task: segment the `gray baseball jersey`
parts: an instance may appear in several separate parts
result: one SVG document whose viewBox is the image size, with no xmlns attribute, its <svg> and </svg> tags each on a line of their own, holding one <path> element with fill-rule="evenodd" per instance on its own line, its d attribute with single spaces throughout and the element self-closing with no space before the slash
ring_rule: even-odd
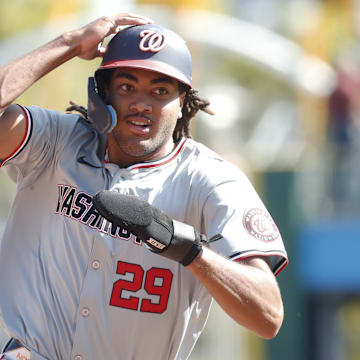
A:
<svg viewBox="0 0 360 360">
<path fill-rule="evenodd" d="M 100 190 L 107 189 L 141 197 L 173 218 L 191 225 L 209 237 L 221 232 L 224 238 L 209 245 L 213 250 L 234 260 L 256 255 L 267 256 L 274 273 L 278 274 L 287 263 L 287 257 L 279 231 L 246 176 L 238 169 L 204 146 L 190 139 L 182 139 L 173 151 L 164 158 L 123 168 L 102 160 L 97 133 L 75 115 L 32 107 L 24 110 L 27 120 L 27 132 L 20 146 L 1 164 L 9 177 L 17 183 L 17 188 L 0 248 L 0 281 L 1 287 L 0 308 L 1 322 L 9 335 L 18 339 L 31 350 L 31 359 L 108 359 L 140 360 L 147 359 L 187 359 L 206 322 L 212 298 L 205 288 L 188 269 L 173 261 L 152 253 L 135 237 L 124 229 L 113 225 L 101 218 L 92 205 L 92 196 Z"/>
</svg>

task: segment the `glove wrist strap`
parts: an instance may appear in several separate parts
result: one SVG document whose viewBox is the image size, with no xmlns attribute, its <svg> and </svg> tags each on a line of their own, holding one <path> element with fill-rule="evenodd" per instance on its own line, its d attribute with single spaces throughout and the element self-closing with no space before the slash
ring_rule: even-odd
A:
<svg viewBox="0 0 360 360">
<path fill-rule="evenodd" d="M 173 234 L 171 242 L 171 246 L 168 247 L 164 250 L 160 254 L 171 259 L 179 262 L 184 265 L 188 265 L 195 257 L 201 249 L 201 245 L 199 239 L 197 239 L 194 228 L 191 226 L 184 223 L 173 220 Z M 191 255 L 195 250 L 195 255 Z"/>
</svg>

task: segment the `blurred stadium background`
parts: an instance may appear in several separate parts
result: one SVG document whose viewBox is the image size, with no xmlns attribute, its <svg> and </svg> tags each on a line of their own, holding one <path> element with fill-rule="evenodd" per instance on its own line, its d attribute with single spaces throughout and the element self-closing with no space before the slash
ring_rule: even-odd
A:
<svg viewBox="0 0 360 360">
<path fill-rule="evenodd" d="M 360 251 L 360 97 L 360 0 L 110 0 L 1 0 L 0 5 L 0 65 L 37 47 L 65 31 L 78 27 L 100 16 L 114 12 L 131 11 L 145 15 L 178 32 L 186 39 L 193 54 L 195 87 L 211 101 L 215 117 L 199 116 L 193 124 L 193 135 L 243 169 L 252 181 L 279 226 L 289 254 L 290 264 L 278 277 L 285 305 L 285 321 L 275 340 L 263 341 L 235 324 L 214 305 L 207 326 L 192 355 L 191 360 L 239 359 L 246 360 L 360 360 L 360 267 L 358 258 Z M 86 87 L 87 79 L 98 66 L 99 60 L 88 62 L 74 59 L 45 77 L 19 98 L 18 102 L 27 105 L 34 104 L 63 111 L 70 99 L 85 105 L 87 101 Z M 0 172 L 0 229 L 2 233 L 15 187 Z M 0 345 L 6 341 L 7 334 L 0 332 Z M 0 294 L 6 291 L 0 284 Z"/>
</svg>

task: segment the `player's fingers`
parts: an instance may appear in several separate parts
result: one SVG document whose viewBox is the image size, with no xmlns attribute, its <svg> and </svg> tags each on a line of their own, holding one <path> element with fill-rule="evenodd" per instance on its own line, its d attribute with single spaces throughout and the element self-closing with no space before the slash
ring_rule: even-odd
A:
<svg viewBox="0 0 360 360">
<path fill-rule="evenodd" d="M 119 16 L 117 17 L 123 18 L 129 20 L 134 20 L 143 22 L 147 22 L 151 23 L 154 21 L 149 18 L 145 16 L 128 12 L 130 13 L 125 13 L 119 14 Z"/>
<path fill-rule="evenodd" d="M 106 49 L 105 47 L 101 46 L 98 47 L 98 52 L 97 57 L 103 57 L 105 53 Z"/>
<path fill-rule="evenodd" d="M 122 13 L 111 16 L 104 16 L 98 19 L 83 29 L 89 33 L 90 35 L 84 43 L 87 46 L 84 46 L 84 51 L 77 56 L 86 60 L 90 60 L 96 57 L 101 57 L 105 54 L 105 49 L 102 45 L 102 42 L 94 48 L 92 44 L 95 39 L 94 34 L 103 39 L 110 35 L 114 34 L 119 31 L 119 27 L 126 25 L 136 25 L 149 24 L 153 22 L 153 21 L 143 16 L 131 13 Z M 91 39 L 91 42 L 87 40 Z"/>
<path fill-rule="evenodd" d="M 105 16 L 99 19 L 99 21 L 100 27 L 106 31 L 106 33 L 101 35 L 103 36 L 104 39 L 106 37 L 117 32 L 117 28 L 118 26 L 115 21 L 115 20 L 110 17 Z"/>
<path fill-rule="evenodd" d="M 103 57 L 105 53 L 106 49 L 107 48 L 103 46 L 103 42 L 102 42 L 100 43 L 99 43 L 95 52 L 93 55 L 93 57 Z"/>
<path fill-rule="evenodd" d="M 140 25 L 153 23 L 153 20 L 152 20 L 148 18 L 147 17 L 132 13 L 121 13 L 109 17 L 109 20 L 115 24 L 116 26 L 123 25 L 129 25 L 133 24 Z"/>
<path fill-rule="evenodd" d="M 121 26 L 128 25 L 143 25 L 153 23 L 153 21 L 143 16 L 138 15 L 129 13 L 121 13 L 116 15 L 110 16 L 105 16 L 100 19 L 102 27 L 106 29 L 105 37 L 118 32 Z"/>
</svg>

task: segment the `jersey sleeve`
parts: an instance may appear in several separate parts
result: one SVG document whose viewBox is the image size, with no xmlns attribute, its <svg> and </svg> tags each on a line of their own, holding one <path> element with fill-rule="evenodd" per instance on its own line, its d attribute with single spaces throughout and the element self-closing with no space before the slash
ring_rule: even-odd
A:
<svg viewBox="0 0 360 360">
<path fill-rule="evenodd" d="M 210 247 L 217 252 L 225 256 L 234 260 L 239 260 L 253 256 L 262 256 L 266 258 L 276 276 L 288 264 L 287 255 L 279 230 L 274 221 L 250 182 L 246 176 L 240 172 L 238 176 L 229 181 L 225 181 L 217 185 L 209 194 L 206 200 L 203 211 L 203 219 L 205 230 L 208 236 L 212 236 L 219 233 L 224 237 L 220 240 L 212 242 Z"/>
<path fill-rule="evenodd" d="M 34 170 L 40 171 L 50 163 L 55 157 L 57 152 L 63 147 L 70 135 L 73 128 L 76 123 L 76 116 L 69 114 L 63 114 L 60 112 L 41 108 L 37 106 L 25 107 L 18 105 L 22 108 L 26 119 L 26 132 L 23 139 L 16 149 L 6 158 L 1 160 L 0 165 L 7 174 L 13 181 L 18 182 L 30 172 Z"/>
</svg>

